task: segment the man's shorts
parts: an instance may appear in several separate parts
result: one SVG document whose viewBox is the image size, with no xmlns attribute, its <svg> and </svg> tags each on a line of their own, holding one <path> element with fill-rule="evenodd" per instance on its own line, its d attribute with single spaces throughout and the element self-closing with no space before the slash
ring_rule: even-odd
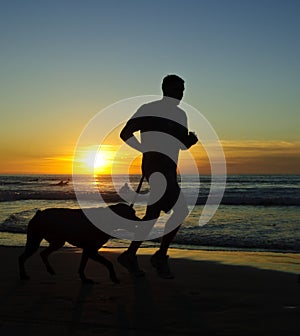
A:
<svg viewBox="0 0 300 336">
<path fill-rule="evenodd" d="M 166 188 L 162 196 L 157 200 L 153 204 L 153 199 L 155 200 L 156 195 L 154 191 L 161 187 L 157 185 L 157 181 L 149 177 L 156 172 L 144 170 L 143 173 L 149 184 L 150 188 L 149 205 L 153 210 L 158 211 L 162 211 L 167 212 L 171 211 L 174 206 L 178 200 L 180 195 L 181 191 L 180 187 L 177 181 L 177 176 L 176 171 L 174 172 L 159 171 L 158 173 L 162 174 L 165 180 L 166 184 Z M 182 197 L 179 198 L 182 199 Z"/>
</svg>

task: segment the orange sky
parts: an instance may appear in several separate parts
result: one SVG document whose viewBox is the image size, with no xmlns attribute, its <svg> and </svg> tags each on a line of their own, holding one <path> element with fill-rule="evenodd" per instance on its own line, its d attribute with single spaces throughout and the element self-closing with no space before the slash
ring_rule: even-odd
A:
<svg viewBox="0 0 300 336">
<path fill-rule="evenodd" d="M 228 174 L 295 174 L 300 173 L 300 142 L 268 141 L 222 141 L 223 148 L 225 155 Z M 56 153 L 49 153 L 49 156 L 42 153 L 23 153 L 25 152 L 13 153 L 7 152 L 2 155 L 2 164 L 0 169 L 0 173 L 8 173 L 13 174 L 17 173 L 56 174 L 72 174 L 73 148 L 71 147 Z M 102 159 L 101 157 L 96 173 L 109 173 L 112 166 L 112 162 L 114 162 L 114 173 L 126 173 L 128 168 L 128 163 L 127 158 L 123 157 L 120 159 L 114 157 L 115 152 L 118 148 L 118 144 L 110 145 L 105 144 L 101 149 Z M 210 170 L 208 159 L 201 145 L 198 144 L 190 150 L 198 167 L 200 174 L 208 174 Z M 85 155 L 82 159 L 82 172 L 90 172 L 92 164 L 87 157 L 88 151 L 86 151 Z M 140 173 L 140 160 L 138 157 L 131 165 L 130 173 Z M 180 160 L 188 173 L 189 160 L 182 151 Z M 95 147 L 90 150 L 94 151 Z"/>
<path fill-rule="evenodd" d="M 1 26 L 0 129 L 0 173 L 71 173 L 73 152 L 78 138 L 86 124 L 101 110 L 126 98 L 147 95 L 161 95 L 161 81 L 166 74 L 176 73 L 185 80 L 184 101 L 199 110 L 209 121 L 223 144 L 229 174 L 264 173 L 288 174 L 300 173 L 300 149 L 299 126 L 300 122 L 299 67 L 300 52 L 299 43 L 300 22 L 299 17 L 300 1 L 272 1 L 272 7 L 268 1 L 173 1 L 171 6 L 169 1 L 140 1 L 138 7 L 135 2 L 119 1 L 117 9 L 113 1 L 73 2 L 63 0 L 47 2 L 47 6 L 19 0 L 17 7 L 14 1 L 1 2 L 0 21 Z M 209 173 L 209 166 L 200 147 L 192 148 L 201 174 Z M 116 163 L 116 170 L 122 172 L 126 165 L 123 159 Z M 189 117 L 189 130 L 197 132 L 196 123 Z M 106 121 L 113 120 L 115 114 L 110 114 Z M 116 146 L 115 140 L 106 145 Z M 112 146 L 107 154 L 108 162 L 111 152 Z"/>
</svg>

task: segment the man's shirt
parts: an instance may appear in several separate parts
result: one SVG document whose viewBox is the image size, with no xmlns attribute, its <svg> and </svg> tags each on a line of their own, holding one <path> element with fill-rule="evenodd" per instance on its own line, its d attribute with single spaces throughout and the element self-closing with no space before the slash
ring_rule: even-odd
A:
<svg viewBox="0 0 300 336">
<path fill-rule="evenodd" d="M 176 105 L 176 100 L 165 97 L 163 99 L 142 105 L 127 123 L 122 132 L 132 135 L 136 132 L 140 131 L 141 142 L 143 154 L 143 159 L 142 166 L 144 170 L 161 171 L 176 170 L 178 160 L 179 150 L 188 148 L 188 140 L 187 117 L 184 111 Z"/>
</svg>

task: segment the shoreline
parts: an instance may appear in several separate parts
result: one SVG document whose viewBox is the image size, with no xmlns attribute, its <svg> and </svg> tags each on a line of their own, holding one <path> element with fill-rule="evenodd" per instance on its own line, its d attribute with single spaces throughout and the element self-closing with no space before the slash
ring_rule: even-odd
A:
<svg viewBox="0 0 300 336">
<path fill-rule="evenodd" d="M 300 250 L 290 249 L 283 249 L 255 247 L 247 247 L 225 246 L 204 245 L 188 244 L 182 244 L 174 242 L 171 245 L 170 249 L 188 250 L 197 251 L 214 251 L 237 252 L 246 252 L 269 253 L 281 253 L 300 254 Z M 26 240 L 26 233 L 16 232 L 10 232 L 0 231 L 0 248 L 3 247 L 21 248 L 25 246 Z M 113 237 L 114 240 L 110 239 L 103 247 L 104 248 L 112 249 L 125 248 L 129 245 L 130 241 L 126 242 Z M 18 246 L 14 242 L 6 244 L 1 242 L 1 235 L 5 236 L 6 234 L 7 236 L 14 235 L 12 236 L 18 235 L 23 238 Z M 160 243 L 155 240 L 151 241 L 144 241 L 144 242 L 141 248 L 149 249 L 150 248 L 156 248 Z M 76 248 L 76 247 L 67 243 L 62 248 Z M 48 246 L 48 241 L 42 240 L 41 247 Z"/>
<path fill-rule="evenodd" d="M 198 251 L 209 251 L 240 252 L 244 252 L 269 253 L 296 254 L 300 254 L 300 250 L 286 249 L 278 249 L 254 247 L 247 247 L 225 246 L 216 246 L 189 244 L 181 244 L 174 242 L 170 248 L 173 249 L 185 250 Z M 26 233 L 16 232 L 10 232 L 0 231 L 0 248 L 3 247 L 21 248 L 25 246 L 26 240 Z M 102 248 L 113 249 L 124 249 L 128 246 L 130 242 L 116 241 L 109 240 L 107 246 L 107 242 Z M 1 234 L 5 237 L 6 234 L 7 236 L 14 235 L 12 236 L 18 235 L 23 238 L 18 246 L 14 242 L 10 244 L 3 244 L 1 241 Z M 159 242 L 155 241 L 145 241 L 141 248 L 148 249 L 155 248 L 159 246 Z M 43 240 L 41 244 L 41 247 L 49 246 L 47 241 Z M 63 248 L 75 248 L 75 247 L 67 243 Z"/>
<path fill-rule="evenodd" d="M 168 253 L 170 260 L 183 258 L 195 261 L 205 261 L 214 262 L 234 266 L 247 266 L 264 270 L 278 271 L 300 275 L 300 252 L 280 251 L 265 251 L 218 249 L 211 248 L 209 249 L 188 249 L 184 247 L 170 247 Z M 120 254 L 128 248 L 129 244 L 123 247 L 109 247 L 105 246 L 100 249 L 99 253 L 105 253 Z M 139 248 L 137 255 L 150 256 L 155 253 L 159 245 L 157 247 L 151 246 L 143 246 Z M 81 254 L 82 249 L 74 246 L 64 246 L 57 251 L 54 252 L 53 255 L 58 252 L 63 252 Z M 3 253 L 6 249 L 19 250 L 20 252 L 24 250 L 24 246 L 10 246 L 0 245 L 0 254 Z M 44 249 L 46 245 L 44 246 L 40 246 L 39 250 Z"/>
</svg>

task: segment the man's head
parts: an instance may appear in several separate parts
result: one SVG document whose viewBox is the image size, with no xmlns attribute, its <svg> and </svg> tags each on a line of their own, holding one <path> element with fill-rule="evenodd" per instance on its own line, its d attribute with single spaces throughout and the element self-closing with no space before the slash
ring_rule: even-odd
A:
<svg viewBox="0 0 300 336">
<path fill-rule="evenodd" d="M 184 84 L 184 80 L 178 76 L 173 74 L 172 75 L 168 75 L 163 79 L 162 86 L 163 95 L 169 97 L 174 98 L 180 100 L 182 99 L 184 90 L 185 89 Z"/>
</svg>

